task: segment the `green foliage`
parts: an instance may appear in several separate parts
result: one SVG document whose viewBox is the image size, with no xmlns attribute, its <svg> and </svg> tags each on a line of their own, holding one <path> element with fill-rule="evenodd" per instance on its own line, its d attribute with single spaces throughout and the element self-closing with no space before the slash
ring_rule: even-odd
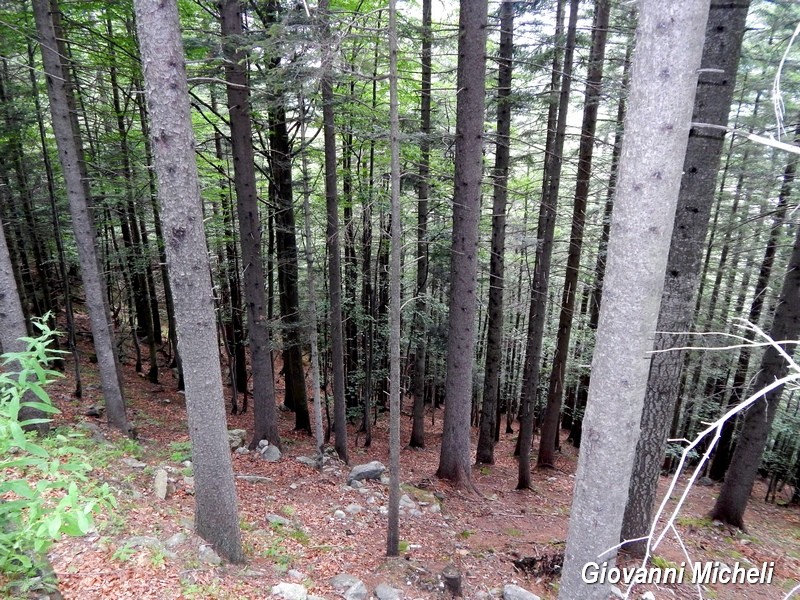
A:
<svg viewBox="0 0 800 600">
<path fill-rule="evenodd" d="M 21 410 L 25 407 L 36 409 L 45 414 L 58 413 L 43 388 L 59 374 L 45 367 L 56 355 L 49 347 L 53 332 L 47 327 L 45 319 L 35 322 L 41 333 L 39 338 L 24 338 L 29 345 L 28 351 L 3 355 L 6 370 L 0 374 L 0 498 L 0 571 L 13 576 L 25 576 L 37 570 L 37 558 L 47 551 L 50 545 L 64 535 L 83 535 L 93 528 L 92 514 L 98 509 L 115 505 L 107 485 L 98 486 L 88 480 L 87 475 L 93 467 L 85 461 L 84 452 L 72 446 L 64 446 L 56 452 L 48 449 L 49 443 L 40 443 L 24 428 L 48 421 L 46 417 L 19 421 Z"/>
<path fill-rule="evenodd" d="M 191 460 L 191 441 L 184 441 L 182 442 L 174 442 L 170 443 L 170 459 L 175 462 L 183 462 L 187 460 Z"/>
</svg>

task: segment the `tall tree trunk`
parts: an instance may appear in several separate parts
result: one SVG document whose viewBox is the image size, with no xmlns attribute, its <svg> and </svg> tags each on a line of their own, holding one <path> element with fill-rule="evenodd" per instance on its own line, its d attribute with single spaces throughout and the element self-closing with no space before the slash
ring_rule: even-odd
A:
<svg viewBox="0 0 800 600">
<path fill-rule="evenodd" d="M 421 92 L 420 111 L 420 160 L 418 168 L 417 204 L 416 295 L 414 321 L 420 323 L 416 328 L 417 337 L 414 352 L 412 383 L 413 407 L 412 428 L 409 446 L 416 448 L 424 448 L 425 444 L 424 422 L 427 351 L 427 315 L 428 237 L 429 185 L 431 137 L 431 88 L 432 66 L 432 33 L 431 29 L 432 17 L 431 0 L 422 0 Z"/>
<path fill-rule="evenodd" d="M 648 376 L 647 356 L 653 344 L 672 228 L 679 194 L 710 0 L 665 4 L 656 0 L 643 0 L 640 9 L 632 69 L 631 88 L 609 246 L 605 290 L 599 320 L 587 409 L 583 425 L 583 443 L 580 451 L 559 599 L 605 600 L 610 592 L 608 583 L 589 584 L 582 576 L 586 564 L 601 557 L 613 565 L 615 545 L 619 538 Z"/>
<path fill-rule="evenodd" d="M 232 464 L 226 429 L 226 421 L 210 273 L 202 215 L 183 50 L 180 34 L 177 3 L 164 3 L 157 0 L 135 0 L 136 21 L 143 65 L 146 99 L 153 122 L 152 143 L 161 204 L 168 266 L 174 293 L 174 305 L 180 353 L 184 360 L 187 408 L 195 482 L 195 527 L 198 534 L 214 545 L 215 550 L 232 562 L 243 562 L 243 556 Z"/>
<path fill-rule="evenodd" d="M 742 429 L 721 489 L 710 515 L 713 519 L 740 528 L 744 528 L 744 514 L 762 458 L 764 450 L 784 388 L 782 384 L 773 388 L 746 410 L 743 421 Z M 796 234 L 792 253 L 770 333 L 771 339 L 776 341 L 797 340 L 800 335 L 800 227 L 796 227 Z M 784 356 L 773 346 L 768 346 L 763 355 L 759 371 L 752 387 L 753 394 L 765 389 L 787 375 L 789 366 Z M 784 350 L 789 356 L 793 355 L 797 346 L 795 342 L 782 344 Z"/>
<path fill-rule="evenodd" d="M 247 85 L 246 58 L 240 49 L 243 32 L 240 0 L 223 0 L 221 7 L 221 25 L 224 38 L 223 48 L 226 58 L 225 69 L 227 84 L 227 99 L 230 118 L 231 142 L 234 160 L 234 178 L 242 253 L 253 381 L 254 435 L 249 447 L 255 448 L 263 438 L 280 448 L 275 400 L 274 379 L 270 348 L 270 338 L 265 309 L 265 282 L 261 250 L 261 223 L 258 206 L 250 114 L 249 91 Z"/>
<path fill-rule="evenodd" d="M 342 320 L 342 290 L 339 233 L 335 122 L 332 77 L 331 50 L 327 49 L 323 54 L 322 74 L 321 83 L 325 164 L 325 181 L 327 220 L 326 234 L 329 263 L 328 267 L 330 303 L 330 318 L 334 404 L 335 450 L 342 461 L 348 463 L 347 444 L 347 430 L 345 396 L 344 347 Z M 329 24 L 329 0 L 321 0 L 319 4 L 322 36 L 326 44 L 330 37 Z"/>
<path fill-rule="evenodd" d="M 476 463 L 494 464 L 494 435 L 502 358 L 502 345 L 504 318 L 503 307 L 505 264 L 504 258 L 510 146 L 512 68 L 513 52 L 513 34 L 515 2 L 503 2 L 500 8 L 500 23 L 501 35 L 498 61 L 499 65 L 497 101 L 497 136 L 493 182 L 492 232 L 490 262 L 490 281 L 484 382 L 480 421 L 480 429 L 476 453 Z"/>
<path fill-rule="evenodd" d="M 54 131 L 67 192 L 86 296 L 87 304 L 109 423 L 127 433 L 131 430 L 127 420 L 122 382 L 110 315 L 105 295 L 106 286 L 96 250 L 97 239 L 91 212 L 91 195 L 77 120 L 69 70 L 62 63 L 62 58 L 65 54 L 59 46 L 55 30 L 54 18 L 58 18 L 58 8 L 48 0 L 34 0 L 34 11 L 44 67 L 47 77 L 47 86 Z"/>
<path fill-rule="evenodd" d="M 485 56 L 488 3 L 484 0 L 460 0 L 457 87 L 458 91 L 456 122 L 453 226 L 451 255 L 445 406 L 440 458 L 437 476 L 450 480 L 459 486 L 471 486 L 471 465 L 470 420 L 474 361 L 478 234 L 482 174 L 482 161 L 485 101 Z"/>
<path fill-rule="evenodd" d="M 657 328 L 657 332 L 686 332 L 691 329 L 709 219 L 714 202 L 717 177 L 724 147 L 724 131 L 694 126 L 690 131 L 666 270 Z M 664 454 L 668 430 L 677 398 L 684 352 L 675 350 L 653 354 L 651 361 L 633 472 L 631 479 L 622 532 L 622 540 L 646 536 L 651 526 L 651 516 Z M 698 80 L 692 117 L 694 122 L 726 126 L 732 103 L 741 46 L 749 4 L 742 2 L 734 5 L 713 5 L 709 13 L 701 66 L 702 70 Z M 686 334 L 658 333 L 654 343 L 655 350 L 686 346 Z M 627 545 L 639 555 L 646 551 L 646 541 Z"/>
<path fill-rule="evenodd" d="M 601 98 L 603 69 L 610 11 L 610 0 L 596 0 L 592 38 L 584 100 L 584 109 L 579 150 L 577 175 L 568 255 L 555 350 L 548 390 L 546 414 L 543 422 L 537 466 L 554 466 L 554 451 L 558 444 L 559 423 L 567 364 L 585 223 L 585 214 L 589 192 L 593 151 L 598 109 Z"/>
</svg>

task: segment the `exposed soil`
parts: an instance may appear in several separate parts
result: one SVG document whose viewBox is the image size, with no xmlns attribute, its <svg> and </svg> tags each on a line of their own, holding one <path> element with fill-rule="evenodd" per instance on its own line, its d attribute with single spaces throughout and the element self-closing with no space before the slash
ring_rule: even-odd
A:
<svg viewBox="0 0 800 600">
<path fill-rule="evenodd" d="M 427 414 L 427 447 L 422 450 L 403 449 L 401 481 L 414 487 L 405 490 L 419 502 L 420 515 L 401 517 L 401 558 L 385 559 L 386 518 L 366 501 L 371 496 L 386 504 L 386 488 L 376 480 L 366 483 L 367 493 L 344 486 L 349 467 L 331 461 L 323 473 L 296 461 L 296 457 L 314 455 L 312 438 L 293 431 L 293 414 L 280 411 L 284 456 L 277 464 L 250 455 L 233 454 L 236 474 L 268 476 L 268 484 L 236 480 L 248 565 L 211 566 L 197 559 L 201 540 L 191 534 L 193 498 L 183 480 L 173 443 L 187 441 L 184 396 L 176 390 L 170 371 L 162 369 L 162 383 L 154 386 L 125 366 L 129 414 L 139 432 L 139 458 L 150 466 L 145 469 L 130 468 L 117 456 L 95 470 L 96 477 L 116 488 L 120 505 L 114 516 L 100 518 L 98 532 L 80 539 L 66 539 L 55 546 L 50 555 L 64 597 L 78 599 L 269 598 L 271 587 L 281 581 L 304 582 L 312 593 L 325 598 L 339 598 L 329 586 L 329 577 L 345 572 L 363 579 L 369 589 L 384 581 L 404 590 L 406 598 L 443 598 L 439 574 L 450 563 L 462 572 L 465 598 L 476 598 L 489 591 L 497 598 L 504 584 L 515 583 L 545 598 L 557 597 L 557 556 L 564 550 L 577 452 L 564 441 L 556 470 L 534 471 L 532 490 L 516 491 L 517 461 L 512 457 L 515 435 L 504 435 L 496 449 L 497 464 L 473 469 L 472 477 L 479 494 L 460 492 L 435 478 L 441 434 L 442 411 Z M 704 518 L 719 488 L 715 486 L 694 488 L 677 524 L 692 560 L 719 560 L 725 563 L 775 561 L 775 576 L 771 585 L 714 585 L 702 591 L 707 599 L 782 599 L 800 578 L 800 515 L 797 508 L 764 504 L 764 486 L 758 482 L 747 514 L 748 534 L 711 524 Z M 88 420 L 100 425 L 106 437 L 118 447 L 124 438 L 100 421 L 84 416 L 87 408 L 101 398 L 94 365 L 84 366 L 84 398 L 79 402 L 69 396 L 74 385 L 68 377 L 50 388 L 55 403 L 62 411 L 57 424 L 73 426 Z M 388 465 L 387 419 L 383 414 L 376 423 L 371 448 L 363 448 L 363 435 L 349 430 L 351 465 L 379 460 Z M 132 535 L 166 539 L 180 531 L 188 534 L 173 558 L 146 547 L 125 547 Z M 175 466 L 175 491 L 165 500 L 156 499 L 153 490 L 153 468 L 163 465 Z M 651 589 L 657 598 L 698 598 L 697 590 L 686 584 L 679 586 L 639 586 L 631 598 Z M 686 559 L 673 537 L 657 549 L 658 560 L 678 564 Z M 251 413 L 229 417 L 229 428 L 251 429 Z M 332 513 L 356 502 L 364 510 L 341 520 Z M 292 525 L 275 527 L 266 521 L 267 514 L 283 515 Z M 403 415 L 403 441 L 409 440 L 410 417 Z M 532 574 L 515 568 L 533 563 L 528 557 L 539 558 Z M 441 513 L 430 510 L 441 497 Z"/>
</svg>

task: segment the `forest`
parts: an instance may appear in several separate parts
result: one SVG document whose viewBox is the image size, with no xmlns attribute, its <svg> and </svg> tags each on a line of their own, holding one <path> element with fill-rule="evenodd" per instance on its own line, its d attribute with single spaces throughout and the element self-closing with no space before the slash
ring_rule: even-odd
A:
<svg viewBox="0 0 800 600">
<path fill-rule="evenodd" d="M 0 589 L 11 598 L 479 598 L 583 600 L 617 598 L 790 598 L 800 590 L 800 228 L 795 177 L 800 157 L 800 5 L 790 0 L 689 1 L 551 0 L 117 0 L 0 0 L 0 411 Z"/>
</svg>

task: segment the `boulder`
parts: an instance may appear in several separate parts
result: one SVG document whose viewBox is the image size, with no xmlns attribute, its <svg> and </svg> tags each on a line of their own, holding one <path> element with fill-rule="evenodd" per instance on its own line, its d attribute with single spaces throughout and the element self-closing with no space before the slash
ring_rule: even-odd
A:
<svg viewBox="0 0 800 600">
<path fill-rule="evenodd" d="M 368 596 L 368 591 L 364 583 L 359 580 L 353 585 L 344 592 L 343 597 L 346 600 L 365 600 Z"/>
<path fill-rule="evenodd" d="M 348 477 L 348 484 L 356 480 L 361 481 L 369 479 L 380 479 L 386 468 L 380 461 L 373 461 L 369 463 L 355 466 L 351 471 Z"/>
<path fill-rule="evenodd" d="M 343 592 L 345 591 L 360 581 L 358 578 L 347 573 L 343 573 L 332 577 L 329 581 L 329 583 L 333 589 L 339 592 Z"/>
<path fill-rule="evenodd" d="M 247 435 L 246 430 L 240 429 L 231 429 L 227 431 L 229 444 L 231 450 L 235 450 L 240 447 L 244 446 Z"/>
<path fill-rule="evenodd" d="M 282 582 L 272 587 L 271 591 L 273 596 L 276 596 L 285 600 L 307 600 L 308 596 L 308 592 L 302 584 Z"/>
<path fill-rule="evenodd" d="M 162 468 L 156 470 L 153 487 L 155 496 L 161 500 L 165 500 L 169 494 L 169 479 L 167 471 Z"/>
<path fill-rule="evenodd" d="M 215 552 L 211 546 L 203 544 L 199 549 L 198 557 L 201 562 L 204 563 L 216 566 L 221 564 L 222 560 L 220 556 Z"/>
<path fill-rule="evenodd" d="M 281 457 L 281 453 L 277 446 L 273 445 L 269 445 L 259 449 L 259 456 L 264 460 L 271 462 L 275 462 L 279 461 Z"/>
<path fill-rule="evenodd" d="M 378 600 L 401 600 L 403 597 L 403 592 L 397 589 L 396 589 L 385 583 L 382 583 L 375 587 L 375 595 Z"/>
<path fill-rule="evenodd" d="M 508 584 L 503 587 L 503 600 L 540 600 L 540 597 L 516 585 Z"/>
</svg>

